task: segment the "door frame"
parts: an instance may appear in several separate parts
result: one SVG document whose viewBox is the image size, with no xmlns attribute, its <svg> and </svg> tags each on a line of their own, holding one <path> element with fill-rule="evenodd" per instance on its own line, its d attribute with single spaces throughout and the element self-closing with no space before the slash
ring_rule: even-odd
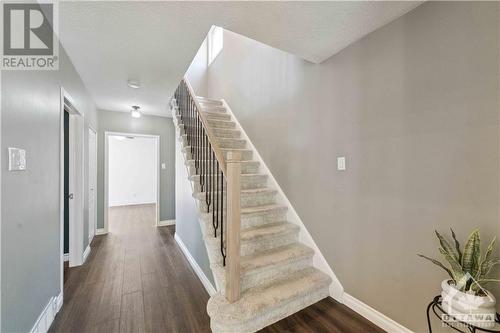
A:
<svg viewBox="0 0 500 333">
<path fill-rule="evenodd" d="M 141 138 L 151 138 L 155 139 L 156 143 L 156 164 L 157 176 L 156 199 L 156 217 L 155 226 L 159 226 L 160 220 L 160 159 L 160 135 L 133 133 L 119 132 L 105 131 L 105 144 L 104 151 L 105 149 L 104 182 L 104 233 L 108 233 L 109 229 L 108 230 L 109 194 L 109 136 L 129 136 Z"/>
<path fill-rule="evenodd" d="M 88 223 L 89 233 L 88 238 L 89 246 L 97 232 L 97 202 L 98 204 L 97 195 L 98 161 L 98 135 L 96 130 L 90 125 L 88 126 L 89 134 L 89 139 L 91 131 L 95 136 L 95 170 L 94 199 L 94 223 L 91 229 L 90 222 L 91 213 L 89 209 L 87 225 Z M 91 160 L 90 155 L 90 139 L 89 142 L 88 174 L 88 196 L 90 199 L 91 187 L 91 168 L 90 164 Z M 93 229 L 92 235 L 90 234 Z"/>
<path fill-rule="evenodd" d="M 70 181 L 70 192 L 71 190 L 75 198 L 70 202 L 69 241 L 69 266 L 72 267 L 83 264 L 83 247 L 84 199 L 83 183 L 84 179 L 84 122 L 83 115 L 75 106 L 74 100 L 68 92 L 62 87 L 60 89 L 60 190 L 60 207 L 59 211 L 60 219 L 60 278 L 61 296 L 63 293 L 64 285 L 64 156 L 64 113 L 66 109 L 70 116 L 70 134 L 69 138 L 70 150 L 74 152 L 71 156 L 69 173 Z"/>
</svg>

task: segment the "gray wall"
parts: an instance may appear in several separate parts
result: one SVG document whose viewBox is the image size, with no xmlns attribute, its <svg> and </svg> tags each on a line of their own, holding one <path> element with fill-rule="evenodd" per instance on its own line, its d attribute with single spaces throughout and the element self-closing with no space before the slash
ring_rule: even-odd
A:
<svg viewBox="0 0 500 333">
<path fill-rule="evenodd" d="M 224 50 L 208 69 L 208 97 L 225 98 L 300 216 L 348 293 L 417 332 L 425 332 L 425 306 L 440 290 L 440 283 L 446 274 L 415 255 L 420 252 L 439 257 L 433 229 L 446 233 L 451 226 L 463 240 L 475 228 L 479 228 L 484 241 L 500 235 L 499 210 L 499 3 L 429 2 L 362 39 L 321 64 L 315 65 L 288 54 L 230 32 L 224 34 Z M 347 171 L 339 172 L 335 169 L 337 156 L 347 156 Z"/>
<path fill-rule="evenodd" d="M 138 119 L 132 118 L 128 112 L 116 112 L 99 110 L 98 115 L 99 122 L 98 137 L 98 193 L 97 191 L 98 208 L 97 212 L 98 216 L 97 223 L 97 228 L 104 228 L 104 156 L 105 152 L 104 147 L 105 141 L 104 136 L 106 131 L 142 134 L 160 135 L 160 163 L 166 163 L 166 170 L 160 169 L 160 220 L 164 220 L 175 219 L 175 140 L 173 123 L 171 118 L 154 116 L 143 116 Z"/>
<path fill-rule="evenodd" d="M 208 61 L 208 42 L 206 37 L 202 43 L 194 58 L 189 67 L 185 75 L 187 78 L 193 89 L 198 96 L 207 96 L 208 92 L 208 79 L 206 70 Z"/>
<path fill-rule="evenodd" d="M 60 86 L 64 87 L 74 100 L 77 108 L 84 116 L 86 129 L 89 124 L 97 128 L 96 109 L 81 80 L 61 46 L 60 51 L 60 69 L 56 71 L 2 71 L 1 131 L 2 171 L 1 198 L 1 245 L 1 302 L 2 332 L 26 332 L 30 330 L 50 298 L 60 294 L 60 222 L 59 218 L 60 130 Z M 27 170 L 23 172 L 8 172 L 7 149 L 8 147 L 24 148 L 27 152 Z M 84 190 L 87 186 L 88 130 L 85 129 L 85 165 Z M 88 193 L 85 190 L 84 222 L 88 217 L 87 197 Z M 86 248 L 88 241 L 87 222 L 85 228 L 82 242 Z"/>
<path fill-rule="evenodd" d="M 195 200 L 192 195 L 193 192 L 192 187 L 182 150 L 180 141 L 176 139 L 176 168 L 175 172 L 176 178 L 175 190 L 176 196 L 175 202 L 176 214 L 176 237 L 180 238 L 187 249 L 205 275 L 215 288 L 214 280 L 207 251 L 200 224 L 198 213 L 198 208 Z"/>
</svg>

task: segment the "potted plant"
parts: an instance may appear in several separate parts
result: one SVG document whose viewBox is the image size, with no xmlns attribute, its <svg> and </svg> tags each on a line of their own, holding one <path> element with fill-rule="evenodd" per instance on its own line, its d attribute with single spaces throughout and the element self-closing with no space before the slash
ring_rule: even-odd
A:
<svg viewBox="0 0 500 333">
<path fill-rule="evenodd" d="M 450 320 L 457 320 L 481 327 L 490 326 L 494 324 L 496 313 L 495 308 L 496 300 L 493 295 L 483 287 L 490 282 L 500 282 L 500 280 L 496 279 L 490 277 L 494 266 L 500 264 L 500 260 L 491 257 L 495 243 L 495 237 L 490 243 L 483 256 L 481 255 L 480 234 L 478 230 L 473 231 L 462 250 L 459 242 L 452 228 L 451 233 L 453 241 L 453 245 L 444 237 L 436 231 L 435 232 L 440 244 L 439 251 L 448 263 L 447 267 L 439 261 L 421 254 L 419 256 L 425 258 L 446 271 L 452 279 L 445 279 L 441 284 L 442 290 L 442 305 L 445 312 L 451 316 Z"/>
</svg>

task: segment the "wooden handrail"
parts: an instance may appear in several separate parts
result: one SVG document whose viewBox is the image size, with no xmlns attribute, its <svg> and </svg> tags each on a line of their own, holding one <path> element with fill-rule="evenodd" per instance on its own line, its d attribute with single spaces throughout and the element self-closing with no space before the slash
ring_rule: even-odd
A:
<svg viewBox="0 0 500 333">
<path fill-rule="evenodd" d="M 214 152 L 215 156 L 219 163 L 219 165 L 222 171 L 224 176 L 227 180 L 227 175 L 226 162 L 223 154 L 212 130 L 208 123 L 206 116 L 202 111 L 202 107 L 196 97 L 196 95 L 187 78 L 184 76 L 183 80 L 187 87 L 193 99 L 202 123 L 204 127 L 207 134 L 208 139 L 211 145 Z"/>
<path fill-rule="evenodd" d="M 240 241 L 241 219 L 240 201 L 241 181 L 241 153 L 237 152 L 229 152 L 227 160 L 227 169 L 228 173 L 226 178 L 227 180 L 227 254 L 226 277 L 226 290 L 225 294 L 228 301 L 232 303 L 240 299 L 241 289 Z"/>
</svg>

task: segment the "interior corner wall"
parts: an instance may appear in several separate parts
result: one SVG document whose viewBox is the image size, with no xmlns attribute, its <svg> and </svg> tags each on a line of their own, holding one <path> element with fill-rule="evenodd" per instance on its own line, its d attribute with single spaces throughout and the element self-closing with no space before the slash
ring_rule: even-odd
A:
<svg viewBox="0 0 500 333">
<path fill-rule="evenodd" d="M 452 226 L 463 241 L 473 229 L 478 228 L 485 243 L 495 236 L 500 237 L 499 204 L 499 4 L 495 2 L 427 2 L 393 22 L 372 33 L 320 64 L 315 64 L 225 30 L 223 51 L 208 68 L 208 97 L 226 99 L 241 124 L 309 230 L 327 260 L 349 294 L 416 332 L 426 331 L 425 307 L 440 291 L 440 282 L 447 277 L 443 271 L 418 257 L 417 252 L 439 258 L 434 228 L 446 234 Z M 336 171 L 337 156 L 346 156 L 347 171 Z M 499 289 L 491 287 L 499 299 Z"/>
<path fill-rule="evenodd" d="M 207 76 L 207 72 L 206 72 L 208 61 L 208 45 L 207 38 L 205 38 L 195 56 L 186 73 L 186 76 L 196 94 L 196 95 L 205 97 L 208 95 Z"/>
<path fill-rule="evenodd" d="M 168 220 L 175 219 L 175 133 L 172 119 L 167 117 L 144 115 L 140 118 L 132 118 L 128 112 L 119 112 L 100 110 L 98 112 L 99 125 L 98 134 L 98 177 L 97 181 L 98 185 L 97 194 L 97 228 L 104 228 L 104 177 L 105 167 L 104 163 L 105 153 L 105 132 L 111 132 L 160 135 L 160 220 Z M 161 169 L 161 163 L 166 163 L 166 169 Z"/>
<path fill-rule="evenodd" d="M 61 86 L 72 96 L 76 107 L 84 116 L 84 216 L 83 249 L 88 245 L 88 169 L 88 126 L 97 127 L 96 109 L 92 100 L 78 74 L 63 48 L 59 45 L 59 70 L 22 70 L 2 71 L 1 80 L 1 110 L 2 114 L 1 133 L 1 153 L 5 158 L 8 147 L 25 148 L 27 156 L 27 171 L 8 172 L 8 160 L 3 157 L 1 167 L 2 178 L 1 189 L 1 242 L 2 246 L 1 257 L 1 332 L 29 332 L 51 297 L 57 296 L 61 293 L 60 286 L 60 194 L 59 190 L 60 162 L 60 90 Z"/>
</svg>

